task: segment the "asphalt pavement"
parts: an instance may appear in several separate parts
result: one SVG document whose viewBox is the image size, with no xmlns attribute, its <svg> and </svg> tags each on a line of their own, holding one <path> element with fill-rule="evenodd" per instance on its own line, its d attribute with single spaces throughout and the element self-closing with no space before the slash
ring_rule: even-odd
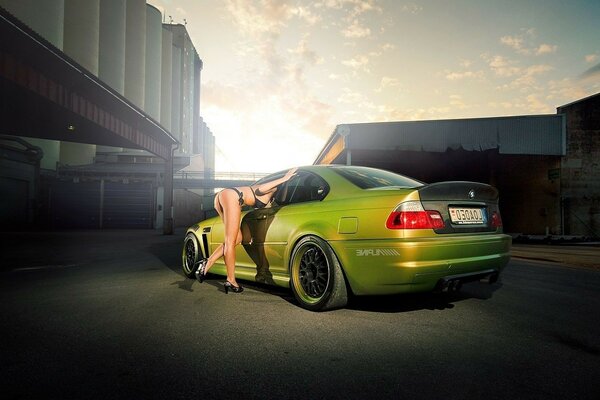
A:
<svg viewBox="0 0 600 400">
<path fill-rule="evenodd" d="M 0 381 L 3 398 L 20 399 L 196 398 L 209 399 L 360 399 L 369 398 L 446 399 L 597 399 L 600 392 L 600 272 L 592 268 L 575 268 L 545 261 L 514 257 L 499 282 L 493 285 L 470 283 L 455 297 L 428 294 L 356 298 L 345 309 L 316 314 L 299 308 L 289 291 L 243 282 L 247 288 L 242 294 L 224 294 L 220 277 L 213 276 L 203 284 L 185 278 L 179 270 L 183 231 L 169 237 L 153 231 L 84 231 L 72 232 L 1 234 L 0 311 L 3 337 L 0 343 L 0 357 L 3 365 Z"/>
</svg>

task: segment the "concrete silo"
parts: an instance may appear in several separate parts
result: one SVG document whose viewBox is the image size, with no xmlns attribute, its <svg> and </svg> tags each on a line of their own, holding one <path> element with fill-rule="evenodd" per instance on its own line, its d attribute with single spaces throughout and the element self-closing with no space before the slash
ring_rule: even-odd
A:
<svg viewBox="0 0 600 400">
<path fill-rule="evenodd" d="M 65 0 L 64 17 L 64 30 L 63 51 L 90 72 L 97 76 L 99 64 L 99 42 L 100 0 Z M 91 144 L 81 144 L 61 141 L 60 162 L 67 165 L 81 165 L 93 163 L 96 150 L 96 146 Z"/>
<path fill-rule="evenodd" d="M 158 122 L 160 118 L 161 94 L 161 67 L 162 45 L 162 28 L 161 15 L 160 11 L 151 5 L 146 5 L 146 54 L 145 77 L 145 95 L 144 108 L 147 113 Z"/>
<path fill-rule="evenodd" d="M 172 60 L 173 38 L 173 34 L 167 27 L 163 26 L 162 29 L 162 47 L 161 70 L 161 99 L 160 122 L 163 127 L 169 131 L 171 131 L 171 110 L 172 92 L 171 88 L 172 84 Z"/>
<path fill-rule="evenodd" d="M 56 47 L 61 50 L 63 49 L 63 42 L 64 0 L 46 0 L 42 2 L 38 0 L 0 0 L 0 6 L 4 8 Z M 60 157 L 60 142 L 58 141 L 24 137 L 23 139 L 35 146 L 39 147 L 43 150 L 44 156 L 41 162 L 41 168 L 55 170 Z M 19 132 L 23 135 L 27 132 Z"/>
<path fill-rule="evenodd" d="M 144 109 L 145 94 L 146 32 L 146 4 L 145 0 L 126 0 L 126 27 L 125 50 L 126 54 L 125 63 L 125 97 L 140 108 Z"/>
<path fill-rule="evenodd" d="M 182 91 L 182 48 L 175 45 L 175 31 L 174 34 L 174 44 L 172 48 L 172 68 L 171 101 L 171 134 L 182 143 L 181 128 L 182 102 L 181 103 Z M 181 151 L 181 146 L 179 150 Z"/>
<path fill-rule="evenodd" d="M 120 0 L 100 0 L 99 54 L 99 60 L 98 77 L 120 94 L 124 96 L 125 78 L 125 37 L 126 15 L 126 5 L 124 1 Z M 122 147 L 97 146 L 97 153 L 108 152 L 122 152 Z"/>
<path fill-rule="evenodd" d="M 125 3 L 121 0 L 100 0 L 100 7 L 99 48 L 99 60 L 98 77 L 119 93 L 124 95 L 125 79 L 125 40 L 126 10 Z"/>
</svg>

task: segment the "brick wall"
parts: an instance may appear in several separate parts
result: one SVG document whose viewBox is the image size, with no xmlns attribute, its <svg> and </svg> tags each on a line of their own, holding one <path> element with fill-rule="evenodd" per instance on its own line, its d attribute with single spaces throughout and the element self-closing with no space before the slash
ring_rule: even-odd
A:
<svg viewBox="0 0 600 400">
<path fill-rule="evenodd" d="M 567 153 L 561 164 L 561 183 L 564 208 L 565 234 L 580 235 L 600 237 L 600 93 L 585 99 L 558 108 L 557 113 L 566 115 Z"/>
</svg>

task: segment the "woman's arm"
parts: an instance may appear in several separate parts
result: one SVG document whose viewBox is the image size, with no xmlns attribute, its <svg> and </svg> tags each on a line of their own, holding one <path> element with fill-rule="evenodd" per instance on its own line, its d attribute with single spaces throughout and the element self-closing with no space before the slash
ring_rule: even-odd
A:
<svg viewBox="0 0 600 400">
<path fill-rule="evenodd" d="M 288 171 L 283 177 L 264 183 L 256 187 L 255 192 L 257 196 L 260 196 L 274 192 L 277 186 L 289 180 L 296 174 L 297 168 L 293 168 Z"/>
</svg>

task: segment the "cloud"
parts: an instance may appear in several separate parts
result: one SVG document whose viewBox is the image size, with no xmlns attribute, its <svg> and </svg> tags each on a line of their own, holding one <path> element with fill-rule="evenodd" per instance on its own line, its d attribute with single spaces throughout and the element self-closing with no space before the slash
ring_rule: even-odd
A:
<svg viewBox="0 0 600 400">
<path fill-rule="evenodd" d="M 386 51 L 390 51 L 396 48 L 397 47 L 393 44 L 389 43 L 385 43 L 381 45 L 381 49 L 385 52 Z"/>
<path fill-rule="evenodd" d="M 298 7 L 294 7 L 289 10 L 290 15 L 296 16 L 300 19 L 305 21 L 308 25 L 314 25 L 322 20 L 321 16 L 313 13 L 308 9 L 299 5 Z"/>
<path fill-rule="evenodd" d="M 383 13 L 383 8 L 379 6 L 377 0 L 321 0 L 323 1 L 311 2 L 312 6 L 316 13 L 323 13 L 326 11 L 335 11 L 337 15 L 332 21 L 340 21 L 340 23 L 333 22 L 332 24 L 336 26 L 341 26 L 340 32 L 343 37 L 350 39 L 358 39 L 371 36 L 372 32 L 371 28 L 365 25 L 362 19 L 365 14 L 374 12 Z"/>
<path fill-rule="evenodd" d="M 366 97 L 362 94 L 358 92 L 352 90 L 348 88 L 342 88 L 342 94 L 336 100 L 340 103 L 347 104 L 358 104 L 366 102 Z"/>
<path fill-rule="evenodd" d="M 450 95 L 450 105 L 454 107 L 463 110 L 461 109 L 466 109 L 472 107 L 465 103 L 460 95 Z"/>
<path fill-rule="evenodd" d="M 569 78 L 565 78 L 560 80 L 553 80 L 548 83 L 547 88 L 548 94 L 546 98 L 553 101 L 555 105 L 559 105 L 566 104 L 571 102 L 588 96 L 592 94 L 597 93 L 600 88 L 600 81 L 596 80 L 589 84 L 588 80 L 579 78 L 575 80 Z"/>
<path fill-rule="evenodd" d="M 369 58 L 363 55 L 359 55 L 347 60 L 343 60 L 341 63 L 346 66 L 349 67 L 355 71 L 353 72 L 357 72 L 358 70 L 362 70 L 366 72 L 370 72 L 367 66 L 369 63 Z"/>
<path fill-rule="evenodd" d="M 498 89 L 522 89 L 528 87 L 533 88 L 537 88 L 537 76 L 541 75 L 555 68 L 547 64 L 536 64 L 525 67 L 521 67 L 516 61 L 497 55 L 492 56 L 488 54 L 482 54 L 481 57 L 487 62 L 490 69 L 497 78 L 510 78 L 511 81 L 498 86 Z M 457 78 L 460 75 L 451 77 Z"/>
<path fill-rule="evenodd" d="M 447 70 L 446 73 L 446 79 L 452 81 L 467 79 L 474 78 L 483 78 L 484 74 L 483 71 L 468 71 L 452 72 Z"/>
<path fill-rule="evenodd" d="M 452 110 L 452 108 L 448 106 L 440 106 L 438 107 L 434 106 L 426 108 L 404 108 L 402 109 L 394 107 L 384 106 L 380 106 L 378 109 L 379 114 L 375 118 L 371 118 L 371 120 L 388 121 L 405 121 L 428 120 L 445 118 Z"/>
<path fill-rule="evenodd" d="M 557 45 L 542 44 L 536 49 L 535 53 L 536 55 L 540 55 L 552 53 L 555 53 L 557 49 Z"/>
<path fill-rule="evenodd" d="M 518 53 L 524 55 L 534 55 L 538 56 L 546 54 L 555 53 L 557 50 L 558 46 L 545 43 L 538 45 L 534 44 L 534 41 L 536 34 L 534 29 L 526 29 L 523 34 L 517 35 L 508 35 L 500 37 L 500 42 L 516 51 Z"/>
<path fill-rule="evenodd" d="M 595 62 L 599 59 L 599 55 L 597 54 L 590 54 L 585 56 L 585 60 L 587 63 L 591 63 Z"/>
<path fill-rule="evenodd" d="M 288 53 L 297 55 L 303 60 L 312 65 L 323 63 L 324 59 L 318 55 L 316 51 L 313 50 L 308 47 L 308 41 L 306 35 L 299 43 L 297 47 L 293 49 L 287 49 Z"/>
<path fill-rule="evenodd" d="M 508 46 L 512 48 L 519 53 L 526 54 L 530 53 L 529 52 L 529 51 L 523 47 L 523 37 L 521 36 L 503 36 L 500 40 L 501 43 Z"/>
<path fill-rule="evenodd" d="M 461 67 L 466 68 L 470 68 L 471 64 L 472 66 L 472 61 L 466 59 L 462 59 L 460 63 Z"/>
<path fill-rule="evenodd" d="M 531 94 L 526 97 L 527 106 L 526 107 L 528 111 L 538 113 L 550 113 L 555 110 L 555 106 L 546 103 L 538 98 L 538 96 L 534 94 Z"/>
<path fill-rule="evenodd" d="M 553 70 L 553 67 L 546 65 L 541 64 L 539 65 L 534 65 L 524 68 L 519 68 L 517 73 L 514 75 L 515 77 L 510 83 L 502 85 L 500 88 L 503 89 L 520 89 L 529 88 L 537 90 L 542 90 L 542 87 L 539 87 L 537 80 L 537 76 L 549 71 Z"/>
<path fill-rule="evenodd" d="M 504 57 L 498 55 L 492 56 L 487 55 L 489 54 L 485 54 L 481 56 L 488 64 L 491 70 L 497 75 L 503 77 L 510 77 L 515 75 L 520 72 L 520 68 L 514 65 L 514 62 Z"/>
<path fill-rule="evenodd" d="M 310 46 L 310 34 L 298 37 L 295 47 L 283 47 L 281 38 L 288 24 L 297 23 L 309 25 L 317 23 L 321 17 L 308 6 L 293 6 L 278 0 L 249 1 L 245 0 L 228 0 L 225 9 L 228 17 L 240 33 L 240 40 L 235 44 L 238 56 L 243 57 L 244 66 L 239 69 L 239 73 L 225 80 L 203 82 L 202 103 L 202 114 L 214 132 L 223 154 L 219 158 L 217 169 L 267 171 L 271 169 L 270 165 L 293 165 L 311 163 L 313 159 L 301 159 L 318 153 L 324 140 L 336 124 L 332 120 L 334 113 L 333 107 L 315 95 L 318 91 L 315 83 L 306 79 L 306 70 L 323 62 L 323 58 Z M 244 165 L 244 160 L 248 163 L 248 154 L 265 155 L 257 157 L 248 165 Z"/>
<path fill-rule="evenodd" d="M 339 10 L 344 10 L 347 14 L 347 19 L 351 20 L 367 12 L 374 11 L 382 12 L 382 8 L 378 6 L 376 0 L 326 0 L 322 1 L 314 2 L 313 6 L 318 9 L 323 8 Z"/>
<path fill-rule="evenodd" d="M 253 36 L 268 34 L 279 34 L 286 21 L 289 17 L 287 5 L 270 1 L 264 1 L 259 10 L 252 1 L 238 0 L 228 0 L 226 3 L 226 8 L 233 21 L 240 31 Z"/>
<path fill-rule="evenodd" d="M 401 83 L 399 79 L 392 77 L 385 76 L 381 78 L 380 84 L 379 86 L 375 91 L 379 93 L 386 89 L 391 88 L 397 88 L 401 86 Z"/>
<path fill-rule="evenodd" d="M 359 20 L 354 20 L 351 25 L 346 28 L 341 30 L 342 35 L 347 38 L 362 38 L 367 37 L 371 35 L 371 31 L 369 28 L 362 25 L 357 21 Z"/>
<path fill-rule="evenodd" d="M 402 8 L 401 8 L 403 12 L 407 12 L 412 14 L 416 14 L 420 13 L 423 9 L 423 7 L 417 4 L 413 3 L 409 3 L 402 6 Z"/>
<path fill-rule="evenodd" d="M 600 78 L 600 64 L 598 64 L 594 66 L 585 71 L 581 76 L 582 79 L 589 79 Z"/>
</svg>

